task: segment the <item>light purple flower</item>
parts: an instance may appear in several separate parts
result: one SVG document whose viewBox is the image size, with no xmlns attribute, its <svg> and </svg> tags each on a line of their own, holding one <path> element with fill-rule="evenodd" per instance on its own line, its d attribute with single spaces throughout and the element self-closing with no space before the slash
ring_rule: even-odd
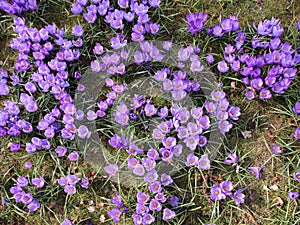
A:
<svg viewBox="0 0 300 225">
<path fill-rule="evenodd" d="M 258 177 L 258 180 L 261 176 L 261 170 L 265 168 L 265 166 L 260 166 L 262 167 L 248 167 L 248 169 L 251 173 L 255 175 L 257 179 Z"/>
<path fill-rule="evenodd" d="M 45 185 L 45 181 L 43 177 L 38 177 L 40 178 L 36 178 L 32 179 L 32 184 L 36 186 L 37 188 L 41 188 Z"/>
<path fill-rule="evenodd" d="M 217 185 L 213 185 L 212 189 L 211 190 L 210 198 L 213 200 L 222 200 L 226 199 L 226 195 L 223 193 L 221 188 Z"/>
<path fill-rule="evenodd" d="M 118 169 L 118 165 L 116 164 L 111 164 L 109 165 L 108 165 L 104 167 L 104 171 L 109 174 L 110 177 L 113 177 L 117 175 Z"/>
<path fill-rule="evenodd" d="M 245 195 L 243 194 L 241 189 L 237 190 L 232 196 L 232 199 L 238 204 L 243 204 L 245 201 Z"/>
</svg>

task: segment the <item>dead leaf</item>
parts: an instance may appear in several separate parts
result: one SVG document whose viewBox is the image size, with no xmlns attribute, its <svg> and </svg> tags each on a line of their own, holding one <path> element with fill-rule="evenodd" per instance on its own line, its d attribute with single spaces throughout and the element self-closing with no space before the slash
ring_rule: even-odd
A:
<svg viewBox="0 0 300 225">
<path fill-rule="evenodd" d="M 241 131 L 242 135 L 243 135 L 244 139 L 251 138 L 252 136 L 252 131 Z"/>
<path fill-rule="evenodd" d="M 273 206 L 277 206 L 280 205 L 278 206 L 283 207 L 284 203 L 282 199 L 279 197 L 277 197 L 273 200 L 276 201 L 275 203 L 270 206 L 270 208 L 275 207 Z"/>
</svg>

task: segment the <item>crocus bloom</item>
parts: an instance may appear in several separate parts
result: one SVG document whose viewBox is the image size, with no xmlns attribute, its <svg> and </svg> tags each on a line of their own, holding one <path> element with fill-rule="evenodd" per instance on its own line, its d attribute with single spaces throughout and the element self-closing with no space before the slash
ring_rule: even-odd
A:
<svg viewBox="0 0 300 225">
<path fill-rule="evenodd" d="M 111 209 L 108 213 L 108 216 L 112 218 L 115 223 L 119 222 L 121 218 L 122 213 L 120 209 L 116 208 Z"/>
<path fill-rule="evenodd" d="M 167 208 L 165 208 L 163 212 L 163 220 L 166 221 L 171 219 L 175 217 L 175 212 Z"/>
<path fill-rule="evenodd" d="M 237 190 L 232 196 L 232 198 L 237 204 L 241 204 L 244 203 L 245 195 L 243 194 L 241 189 Z"/>
<path fill-rule="evenodd" d="M 299 196 L 298 192 L 288 192 L 288 197 L 292 200 L 298 198 Z"/>
<path fill-rule="evenodd" d="M 72 34 L 79 37 L 83 35 L 84 32 L 83 28 L 79 25 L 75 25 L 72 29 Z"/>
<path fill-rule="evenodd" d="M 44 178 L 42 177 L 38 177 L 40 178 L 36 178 L 32 179 L 32 184 L 36 186 L 38 188 L 42 188 L 44 186 L 45 182 Z"/>
<path fill-rule="evenodd" d="M 221 188 L 217 185 L 213 185 L 212 189 L 211 190 L 210 198 L 213 200 L 219 200 L 226 199 L 226 195 L 222 192 Z"/>
<path fill-rule="evenodd" d="M 271 152 L 274 154 L 281 154 L 282 152 L 282 151 L 279 145 L 278 144 L 274 145 L 271 149 Z"/>
<path fill-rule="evenodd" d="M 238 159 L 238 157 L 236 153 L 234 152 L 230 153 L 229 153 L 224 161 L 225 164 L 231 164 L 235 165 L 237 163 Z"/>
<path fill-rule="evenodd" d="M 220 61 L 222 62 L 219 62 L 217 67 L 220 72 L 224 73 L 228 71 L 229 69 L 229 68 L 226 62 L 224 61 Z"/>
<path fill-rule="evenodd" d="M 40 203 L 38 201 L 34 200 L 32 200 L 32 202 L 27 206 L 30 212 L 34 212 L 35 211 L 39 208 L 40 208 Z"/>
<path fill-rule="evenodd" d="M 298 101 L 293 108 L 293 112 L 296 114 L 300 114 L 300 101 Z"/>
<path fill-rule="evenodd" d="M 71 152 L 68 156 L 68 159 L 71 161 L 77 161 L 79 157 L 79 155 L 77 151 L 75 151 Z"/>
<path fill-rule="evenodd" d="M 256 178 L 260 179 L 259 178 L 261 177 L 261 170 L 265 168 L 266 167 L 262 166 L 260 167 L 248 167 L 248 170 L 250 170 L 250 172 L 256 176 Z"/>
<path fill-rule="evenodd" d="M 296 179 L 299 183 L 300 181 L 300 171 L 299 171 L 293 175 L 294 179 Z"/>
<path fill-rule="evenodd" d="M 202 155 L 198 161 L 197 164 L 199 171 L 200 169 L 205 170 L 209 170 L 210 168 L 210 161 L 208 157 L 208 155 L 204 154 L 206 155 Z"/>
<path fill-rule="evenodd" d="M 109 164 L 111 165 L 108 165 L 104 167 L 105 172 L 109 174 L 110 178 L 111 177 L 117 176 L 116 175 L 118 171 L 118 165 L 114 164 Z"/>
<path fill-rule="evenodd" d="M 231 193 L 232 189 L 233 189 L 232 182 L 230 181 L 224 181 L 220 183 L 220 187 L 222 191 L 225 195 L 229 195 L 230 197 Z"/>
</svg>

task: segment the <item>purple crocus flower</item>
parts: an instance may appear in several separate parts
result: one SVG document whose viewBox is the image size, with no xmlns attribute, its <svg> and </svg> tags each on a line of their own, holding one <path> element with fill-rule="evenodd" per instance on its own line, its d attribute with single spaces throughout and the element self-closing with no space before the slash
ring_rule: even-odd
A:
<svg viewBox="0 0 300 225">
<path fill-rule="evenodd" d="M 20 144 L 18 143 L 11 143 L 10 147 L 10 151 L 12 152 L 16 152 L 20 150 Z"/>
<path fill-rule="evenodd" d="M 293 175 L 294 179 L 296 179 L 299 183 L 300 181 L 300 169 L 298 172 Z"/>
<path fill-rule="evenodd" d="M 109 174 L 110 178 L 111 177 L 117 176 L 116 175 L 118 171 L 118 165 L 116 164 L 111 164 L 104 167 L 105 172 Z"/>
<path fill-rule="evenodd" d="M 169 185 L 173 183 L 173 180 L 170 175 L 164 173 L 164 174 L 161 175 L 161 184 L 165 186 Z"/>
<path fill-rule="evenodd" d="M 31 203 L 33 199 L 33 197 L 31 193 L 25 193 L 22 197 L 21 199 L 22 203 L 27 205 Z"/>
<path fill-rule="evenodd" d="M 283 152 L 278 144 L 274 145 L 271 149 L 271 152 L 274 154 L 281 154 Z"/>
<path fill-rule="evenodd" d="M 221 61 L 219 62 L 217 67 L 220 72 L 223 73 L 227 72 L 229 69 L 228 65 L 227 64 L 225 61 Z"/>
<path fill-rule="evenodd" d="M 293 200 L 299 197 L 299 196 L 298 192 L 288 192 L 288 197 L 292 200 Z"/>
<path fill-rule="evenodd" d="M 17 180 L 17 185 L 21 187 L 26 187 L 28 184 L 28 179 L 27 178 L 23 176 L 19 176 Z"/>
<path fill-rule="evenodd" d="M 65 219 L 60 225 L 73 225 L 73 224 L 69 219 Z"/>
<path fill-rule="evenodd" d="M 232 183 L 231 181 L 224 181 L 222 182 L 221 182 L 219 186 L 224 194 L 228 196 L 230 196 L 232 193 L 231 192 L 233 188 Z"/>
<path fill-rule="evenodd" d="M 143 176 L 145 174 L 145 170 L 143 165 L 139 164 L 135 166 L 133 170 L 133 173 L 138 176 Z"/>
<path fill-rule="evenodd" d="M 29 170 L 32 166 L 32 162 L 25 162 L 24 165 L 25 169 Z"/>
<path fill-rule="evenodd" d="M 71 195 L 76 193 L 76 187 L 73 185 L 66 185 L 64 188 L 64 192 Z"/>
<path fill-rule="evenodd" d="M 175 212 L 167 208 L 165 208 L 163 212 L 163 220 L 166 221 L 171 219 L 175 217 L 176 216 Z"/>
<path fill-rule="evenodd" d="M 231 164 L 235 165 L 237 163 L 238 159 L 238 157 L 236 153 L 234 152 L 230 153 L 229 153 L 224 161 L 225 164 Z"/>
<path fill-rule="evenodd" d="M 118 208 L 114 208 L 112 209 L 108 212 L 108 216 L 112 218 L 114 220 L 112 221 L 116 223 L 120 221 L 122 213 L 120 209 Z"/>
<path fill-rule="evenodd" d="M 198 157 L 196 156 L 192 153 L 190 153 L 187 157 L 186 165 L 187 167 L 191 167 L 196 165 L 198 161 Z"/>
<path fill-rule="evenodd" d="M 72 34 L 79 37 L 83 35 L 84 31 L 84 29 L 79 25 L 75 25 L 72 29 Z"/>
<path fill-rule="evenodd" d="M 89 131 L 87 127 L 85 125 L 81 125 L 81 127 L 80 125 L 77 131 L 78 136 L 82 139 L 86 139 L 90 137 L 91 135 L 91 131 Z"/>
<path fill-rule="evenodd" d="M 199 140 L 199 135 L 194 135 L 187 137 L 184 141 L 186 145 L 190 150 L 194 151 L 196 148 L 198 144 Z"/>
<path fill-rule="evenodd" d="M 231 129 L 233 125 L 229 122 L 225 120 L 221 121 L 220 121 L 218 126 L 221 133 L 224 134 L 230 130 Z"/>
<path fill-rule="evenodd" d="M 261 176 L 261 170 L 265 168 L 265 166 L 260 166 L 262 167 L 248 167 L 248 169 L 251 173 L 255 175 L 257 179 L 258 177 L 258 180 Z"/>
<path fill-rule="evenodd" d="M 137 197 L 137 202 L 140 204 L 144 204 L 150 199 L 150 195 L 146 193 L 142 192 L 138 192 Z"/>
<path fill-rule="evenodd" d="M 206 61 L 210 64 L 212 64 L 214 62 L 214 58 L 212 54 L 210 54 L 206 56 Z"/>
<path fill-rule="evenodd" d="M 82 8 L 80 4 L 77 2 L 76 2 L 72 4 L 71 12 L 74 14 L 80 14 L 82 12 Z"/>
<path fill-rule="evenodd" d="M 226 195 L 221 191 L 223 190 L 219 187 L 220 186 L 216 184 L 214 185 L 213 186 L 211 190 L 210 198 L 213 200 L 222 200 L 226 199 Z"/>
<path fill-rule="evenodd" d="M 208 157 L 209 156 L 205 154 L 203 155 L 202 155 L 196 164 L 199 170 L 209 170 L 210 168 L 210 161 Z"/>
<path fill-rule="evenodd" d="M 76 151 L 71 152 L 68 156 L 68 158 L 70 161 L 74 161 L 74 162 L 78 160 L 79 156 L 78 152 Z"/>
<path fill-rule="evenodd" d="M 300 140 L 300 124 L 296 129 L 294 134 L 294 138 L 297 140 Z"/>
<path fill-rule="evenodd" d="M 296 114 L 300 114 L 300 101 L 298 101 L 293 108 L 293 112 Z"/>
<path fill-rule="evenodd" d="M 81 181 L 80 186 L 83 188 L 88 189 L 89 185 L 89 179 L 87 178 L 82 178 Z"/>
<path fill-rule="evenodd" d="M 36 186 L 37 188 L 41 188 L 45 185 L 45 181 L 43 177 L 38 177 L 40 178 L 36 178 L 32 179 L 32 184 Z"/>
<path fill-rule="evenodd" d="M 40 203 L 38 201 L 34 200 L 32 200 L 30 204 L 27 206 L 30 212 L 34 212 L 35 211 L 39 208 L 40 208 Z"/>
<path fill-rule="evenodd" d="M 150 201 L 149 208 L 152 212 L 153 211 L 158 211 L 156 212 L 161 211 L 162 207 L 161 203 L 158 203 L 160 202 L 155 199 L 153 199 Z"/>
<path fill-rule="evenodd" d="M 242 192 L 242 189 L 237 190 L 232 196 L 232 199 L 238 204 L 243 204 L 245 201 L 245 196 Z"/>
<path fill-rule="evenodd" d="M 67 150 L 67 148 L 62 146 L 58 146 L 55 150 L 56 152 L 58 157 L 62 157 L 66 154 Z"/>
</svg>

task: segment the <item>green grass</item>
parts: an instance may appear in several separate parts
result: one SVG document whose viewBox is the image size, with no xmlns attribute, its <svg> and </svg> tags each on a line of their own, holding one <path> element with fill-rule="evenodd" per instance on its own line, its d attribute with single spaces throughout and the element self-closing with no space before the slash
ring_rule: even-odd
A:
<svg viewBox="0 0 300 225">
<path fill-rule="evenodd" d="M 228 135 L 221 150 L 224 156 L 219 156 L 212 165 L 212 169 L 204 173 L 195 169 L 185 170 L 178 174 L 174 185 L 166 190 L 171 194 L 179 195 L 183 200 L 183 206 L 175 220 L 167 223 L 158 219 L 156 224 L 193 225 L 197 224 L 214 223 L 221 225 L 235 224 L 242 225 L 258 224 L 277 225 L 295 225 L 300 224 L 300 217 L 299 202 L 289 200 L 286 192 L 299 190 L 299 184 L 292 178 L 292 174 L 300 169 L 300 146 L 292 137 L 294 131 L 300 118 L 292 113 L 292 108 L 299 98 L 299 77 L 284 96 L 276 96 L 271 100 L 264 102 L 256 100 L 249 102 L 242 97 L 245 87 L 238 79 L 237 73 L 231 76 L 220 77 L 232 105 L 240 106 L 243 115 Z M 0 147 L 0 194 L 2 198 L 6 198 L 13 202 L 9 189 L 15 182 L 18 175 L 33 177 L 44 175 L 47 185 L 40 193 L 42 205 L 40 210 L 36 213 L 29 213 L 21 204 L 14 204 L 0 205 L 0 224 L 57 224 L 67 218 L 79 224 L 86 224 L 90 220 L 98 224 L 113 224 L 106 214 L 113 206 L 108 200 L 117 192 L 121 194 L 126 205 L 132 210 L 136 203 L 135 194 L 147 187 L 133 188 L 124 187 L 109 181 L 83 160 L 73 163 L 55 157 L 54 149 L 31 155 L 24 154 L 25 150 L 15 153 L 10 153 L 7 144 L 13 140 L 2 137 Z M 179 44 L 204 44 L 204 53 L 212 50 L 219 58 L 222 51 L 219 41 L 209 42 L 208 38 L 203 41 L 201 35 L 192 36 L 188 33 L 184 19 L 185 15 L 190 12 L 204 11 L 210 15 L 209 24 L 219 22 L 221 17 L 226 17 L 233 13 L 239 18 L 241 27 L 247 30 L 249 26 L 262 20 L 273 17 L 279 18 L 286 31 L 284 39 L 290 41 L 295 47 L 300 45 L 300 36 L 296 30 L 295 23 L 300 19 L 300 2 L 295 0 L 286 1 L 264 0 L 266 1 L 238 0 L 217 1 L 207 0 L 166 0 L 161 2 L 161 8 L 153 10 L 153 16 L 162 26 L 159 34 L 156 38 L 160 40 L 166 40 L 170 39 Z M 99 21 L 95 26 L 88 25 L 81 17 L 71 15 L 69 1 L 60 0 L 58 1 L 41 1 L 40 7 L 37 12 L 25 14 L 25 18 L 34 26 L 40 27 L 55 22 L 59 28 L 65 27 L 66 31 L 70 32 L 73 25 L 79 23 L 84 26 L 87 31 L 85 42 L 93 45 L 84 45 L 83 56 L 75 67 L 83 70 L 93 58 L 92 49 L 94 43 L 99 42 L 109 47 L 107 40 L 115 34 L 112 30 Z M 210 187 L 219 180 L 232 180 L 235 189 L 243 188 L 247 197 L 246 204 L 238 206 L 231 200 L 224 202 L 214 202 L 209 200 Z M 12 71 L 16 53 L 9 48 L 9 42 L 14 36 L 12 28 L 12 17 L 0 13 L 0 63 L 7 69 Z M 56 180 L 70 172 L 81 174 L 90 178 L 90 188 L 86 190 L 78 189 L 78 193 L 73 196 L 67 196 L 57 184 Z M 227 166 L 222 163 L 226 154 L 234 150 L 240 158 L 238 172 L 235 167 Z M 248 171 L 246 167 L 266 165 L 261 179 L 257 179 Z M 282 155 L 274 156 L 269 149 L 276 143 L 280 144 L 285 151 Z M 63 144 L 72 149 L 76 149 L 75 144 L 70 142 L 60 143 L 51 140 L 54 146 Z M 35 162 L 34 168 L 28 172 L 23 168 L 26 161 Z M 119 224 L 132 224 L 130 216 L 125 215 Z M 251 132 L 252 137 L 245 139 L 241 133 L 245 131 Z M 21 140 L 14 137 L 14 141 L 20 141 L 25 142 L 30 137 L 23 135 Z M 44 99 L 46 109 L 51 103 L 51 99 Z M 280 199 L 283 204 L 277 204 Z M 161 214 L 156 217 L 161 219 Z M 93 206 L 95 211 L 91 212 Z"/>
</svg>

